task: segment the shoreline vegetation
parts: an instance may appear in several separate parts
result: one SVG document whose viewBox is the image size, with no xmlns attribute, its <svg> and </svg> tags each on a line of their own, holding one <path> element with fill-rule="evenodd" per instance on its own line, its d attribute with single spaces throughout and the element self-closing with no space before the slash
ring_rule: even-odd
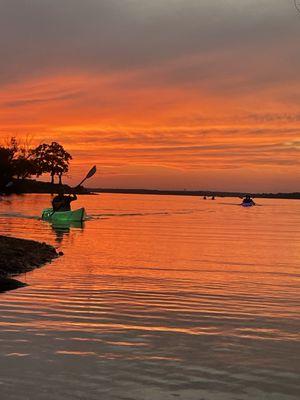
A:
<svg viewBox="0 0 300 400">
<path fill-rule="evenodd" d="M 56 142 L 52 142 L 51 144 L 43 143 L 34 148 L 30 147 L 26 141 L 21 142 L 14 137 L 12 137 L 3 145 L 0 144 L 0 194 L 7 195 L 14 193 L 55 193 L 60 188 L 80 192 L 86 191 L 79 186 L 84 182 L 86 178 L 73 190 L 68 186 L 63 184 L 62 180 L 64 175 L 68 173 L 69 169 L 69 164 L 72 159 L 72 155 L 65 150 L 63 146 Z M 46 174 L 50 174 L 50 183 L 43 182 L 32 179 L 33 176 L 38 177 Z M 96 173 L 96 167 L 91 171 Z M 58 182 L 58 185 L 55 184 L 55 177 Z"/>
<path fill-rule="evenodd" d="M 54 247 L 45 243 L 41 243 L 36 241 L 4 236 L 0 235 L 0 292 L 17 288 L 25 285 L 11 278 L 13 277 L 28 272 L 40 267 L 58 257 L 59 255 Z"/>
</svg>

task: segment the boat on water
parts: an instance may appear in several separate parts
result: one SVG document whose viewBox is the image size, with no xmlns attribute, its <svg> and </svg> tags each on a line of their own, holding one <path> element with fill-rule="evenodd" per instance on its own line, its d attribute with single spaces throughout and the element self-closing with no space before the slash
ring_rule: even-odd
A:
<svg viewBox="0 0 300 400">
<path fill-rule="evenodd" d="M 71 211 L 56 211 L 54 212 L 52 208 L 47 208 L 43 210 L 42 215 L 42 219 L 44 220 L 53 222 L 58 223 L 79 222 L 83 221 L 85 217 L 85 209 L 83 208 Z"/>
<path fill-rule="evenodd" d="M 241 206 L 244 207 L 251 207 L 255 205 L 255 203 L 253 202 L 245 202 L 241 203 Z"/>
<path fill-rule="evenodd" d="M 255 205 L 255 203 L 249 194 L 247 194 L 243 200 L 241 204 L 241 206 L 246 207 L 251 207 Z"/>
</svg>

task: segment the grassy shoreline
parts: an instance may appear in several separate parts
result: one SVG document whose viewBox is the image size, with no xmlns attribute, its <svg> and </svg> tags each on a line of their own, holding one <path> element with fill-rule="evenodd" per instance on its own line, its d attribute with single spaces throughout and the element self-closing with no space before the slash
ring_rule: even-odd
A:
<svg viewBox="0 0 300 400">
<path fill-rule="evenodd" d="M 0 235 L 0 290 L 4 288 L 7 284 L 7 279 L 20 274 L 28 272 L 49 262 L 58 257 L 58 254 L 54 247 L 45 243 L 36 242 L 36 241 L 4 236 Z"/>
</svg>

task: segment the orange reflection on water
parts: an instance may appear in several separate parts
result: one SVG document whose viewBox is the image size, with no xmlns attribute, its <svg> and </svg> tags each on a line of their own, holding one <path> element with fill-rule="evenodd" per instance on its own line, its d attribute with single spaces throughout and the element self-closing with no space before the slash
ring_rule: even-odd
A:
<svg viewBox="0 0 300 400">
<path fill-rule="evenodd" d="M 148 376 L 152 386 L 156 381 L 150 377 L 153 371 L 164 377 L 166 369 L 184 381 L 187 375 L 197 382 L 201 373 L 212 383 L 231 385 L 242 369 L 262 391 L 266 383 L 275 379 L 282 393 L 292 393 L 287 387 L 287 373 L 296 388 L 295 365 L 290 360 L 290 349 L 299 339 L 299 316 L 300 204 L 295 201 L 259 200 L 260 206 L 249 209 L 239 208 L 237 199 L 218 199 L 214 201 L 188 197 L 117 195 L 81 196 L 77 205 L 86 207 L 89 218 L 83 227 L 69 226 L 58 239 L 56 230 L 47 223 L 32 218 L 37 215 L 36 202 L 43 208 L 49 203 L 49 196 L 40 195 L 14 199 L 9 211 L 16 209 L 20 215 L 16 218 L 3 217 L 3 206 L 0 227 L 4 233 L 53 243 L 64 255 L 50 264 L 21 277 L 30 286 L 1 296 L 0 338 L 3 354 L 28 354 L 28 358 L 46 360 L 64 375 L 63 365 L 75 369 L 75 377 L 83 371 L 88 377 L 91 365 L 100 377 L 117 371 L 121 383 L 127 386 L 129 377 L 123 375 L 124 363 L 135 363 L 134 377 L 144 382 L 143 375 Z M 267 375 L 258 382 L 255 377 L 262 367 Z M 278 364 L 285 378 L 280 380 L 276 374 Z M 14 373 L 21 376 L 23 372 L 14 365 Z M 249 386 L 249 380 L 239 378 Z M 103 385 L 109 389 L 110 380 Z M 4 380 L 9 378 L 4 371 Z"/>
</svg>

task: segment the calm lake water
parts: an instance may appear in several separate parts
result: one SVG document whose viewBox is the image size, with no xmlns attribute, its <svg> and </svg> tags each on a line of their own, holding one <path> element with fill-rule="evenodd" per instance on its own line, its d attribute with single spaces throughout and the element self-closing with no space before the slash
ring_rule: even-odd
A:
<svg viewBox="0 0 300 400">
<path fill-rule="evenodd" d="M 10 202 L 0 202 L 0 233 L 52 243 L 65 255 L 40 269 L 19 277 L 28 287 L 0 294 L 0 398 L 4 400 L 28 399 L 33 400 L 118 400 L 241 400 L 272 399 L 297 400 L 300 395 L 300 289 L 300 201 L 258 200 L 260 206 L 247 209 L 237 206 L 238 199 L 205 200 L 195 197 L 124 195 L 81 196 L 76 205 L 86 207 L 90 219 L 82 226 L 74 226 L 58 229 L 38 219 L 41 210 L 49 205 L 50 195 L 31 195 L 13 198 Z"/>
</svg>

